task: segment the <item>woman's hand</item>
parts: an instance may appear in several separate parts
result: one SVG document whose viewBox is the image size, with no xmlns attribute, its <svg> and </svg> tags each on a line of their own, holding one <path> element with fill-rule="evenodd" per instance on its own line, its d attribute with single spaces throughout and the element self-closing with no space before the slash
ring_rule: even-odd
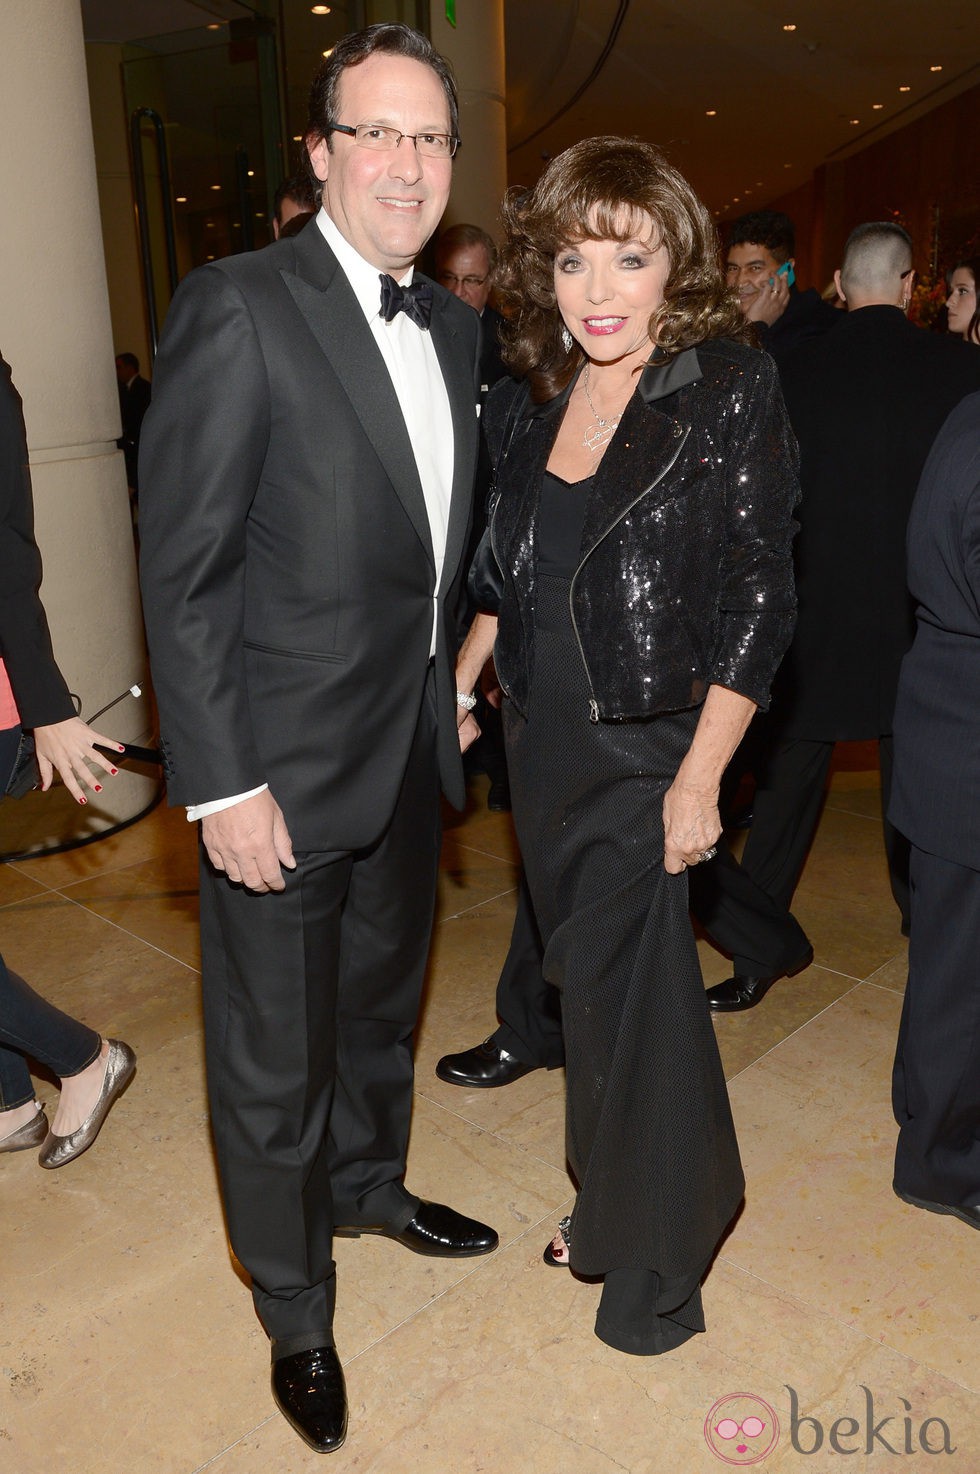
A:
<svg viewBox="0 0 980 1474">
<path fill-rule="evenodd" d="M 664 866 L 668 873 L 677 874 L 689 866 L 700 863 L 700 856 L 715 845 L 723 831 L 718 810 L 718 790 L 701 789 L 685 784 L 678 777 L 666 793 L 663 806 L 664 831 L 665 835 Z"/>
<path fill-rule="evenodd" d="M 123 752 L 125 747 L 116 740 L 96 732 L 79 717 L 71 717 L 61 722 L 34 728 L 33 732 L 42 790 L 47 791 L 51 786 L 55 770 L 59 774 L 66 787 L 79 804 L 86 804 L 87 800 L 82 791 L 82 784 L 96 792 L 101 791 L 101 784 L 95 780 L 87 764 L 92 763 L 101 768 L 107 775 L 114 776 L 117 770 L 106 756 L 95 749 L 95 743 Z"/>
</svg>

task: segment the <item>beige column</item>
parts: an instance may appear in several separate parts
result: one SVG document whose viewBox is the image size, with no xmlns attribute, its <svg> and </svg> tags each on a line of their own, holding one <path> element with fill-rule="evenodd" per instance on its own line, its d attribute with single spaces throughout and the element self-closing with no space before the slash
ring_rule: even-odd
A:
<svg viewBox="0 0 980 1474">
<path fill-rule="evenodd" d="M 504 0 L 456 0 L 457 24 L 454 28 L 446 19 L 443 0 L 432 0 L 430 32 L 434 46 L 452 63 L 459 90 L 463 145 L 455 161 L 452 193 L 443 226 L 464 222 L 478 224 L 500 239 L 499 206 L 507 184 Z"/>
<path fill-rule="evenodd" d="M 42 590 L 59 666 L 87 716 L 147 675 L 123 458 L 115 446 L 119 417 L 79 0 L 34 0 L 0 5 L 0 172 L 7 206 L 0 214 L 0 345 L 24 402 L 35 499 L 37 536 L 45 564 Z M 146 773 L 122 773 L 81 809 L 62 791 L 0 806 L 0 852 L 54 845 L 92 836 L 136 815 L 153 800 L 159 781 Z M 146 744 L 151 720 L 147 699 L 128 697 L 98 725 L 123 741 Z"/>
</svg>

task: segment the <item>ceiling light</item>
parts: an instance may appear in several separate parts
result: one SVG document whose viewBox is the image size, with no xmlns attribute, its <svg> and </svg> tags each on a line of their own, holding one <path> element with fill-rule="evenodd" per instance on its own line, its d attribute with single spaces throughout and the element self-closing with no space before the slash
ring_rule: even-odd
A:
<svg viewBox="0 0 980 1474">
<path fill-rule="evenodd" d="M 860 124 L 860 119 L 856 118 L 853 118 L 849 120 L 850 125 L 855 126 Z"/>
<path fill-rule="evenodd" d="M 210 23 L 205 27 L 210 31 L 215 31 L 221 29 L 221 23 Z"/>
<path fill-rule="evenodd" d="M 210 187 L 212 191 L 220 191 L 222 186 L 219 184 L 214 184 Z"/>
<path fill-rule="evenodd" d="M 789 163 L 784 163 L 783 167 L 785 168 L 783 169 L 790 169 L 793 165 Z"/>
<path fill-rule="evenodd" d="M 293 135 L 292 141 L 298 142 L 302 141 L 302 135 Z"/>
<path fill-rule="evenodd" d="M 882 110 L 884 105 L 881 102 L 872 104 L 872 110 Z"/>
<path fill-rule="evenodd" d="M 787 23 L 782 26 L 782 29 L 786 32 L 795 32 L 797 28 L 795 23 Z"/>
<path fill-rule="evenodd" d="M 930 72 L 935 73 L 939 72 L 943 70 L 942 64 L 934 64 L 930 66 Z"/>
<path fill-rule="evenodd" d="M 332 54 L 333 48 L 329 48 L 324 50 L 322 54 L 324 58 L 329 58 Z"/>
<path fill-rule="evenodd" d="M 330 14 L 330 6 L 323 4 L 316 4 L 311 7 L 311 14 L 323 16 Z"/>
<path fill-rule="evenodd" d="M 247 177 L 251 178 L 255 176 L 255 171 L 251 169 L 247 171 Z"/>
<path fill-rule="evenodd" d="M 706 110 L 705 115 L 709 117 L 713 117 L 717 115 L 717 109 Z"/>
<path fill-rule="evenodd" d="M 184 196 L 179 196 L 175 198 L 177 203 L 187 203 L 188 197 Z"/>
<path fill-rule="evenodd" d="M 908 93 L 911 89 L 910 85 L 901 85 L 898 90 L 903 93 Z"/>
</svg>

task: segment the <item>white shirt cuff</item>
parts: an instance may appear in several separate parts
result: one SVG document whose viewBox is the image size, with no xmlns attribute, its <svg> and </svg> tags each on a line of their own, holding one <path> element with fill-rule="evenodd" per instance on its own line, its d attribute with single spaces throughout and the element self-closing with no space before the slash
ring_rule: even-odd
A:
<svg viewBox="0 0 980 1474">
<path fill-rule="evenodd" d="M 195 822 L 210 815 L 231 807 L 268 789 L 268 784 L 264 784 L 249 791 L 222 799 L 186 806 L 186 815 L 188 822 Z"/>
</svg>

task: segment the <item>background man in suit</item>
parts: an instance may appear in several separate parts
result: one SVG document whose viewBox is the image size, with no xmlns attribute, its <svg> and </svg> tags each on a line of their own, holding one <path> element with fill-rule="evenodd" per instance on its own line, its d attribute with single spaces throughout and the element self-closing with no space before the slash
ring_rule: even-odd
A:
<svg viewBox="0 0 980 1474">
<path fill-rule="evenodd" d="M 403 1183 L 413 1082 L 412 1043 L 435 901 L 440 787 L 460 807 L 464 797 L 452 671 L 456 605 L 477 454 L 478 319 L 449 293 L 413 276 L 412 262 L 436 226 L 448 199 L 459 118 L 450 70 L 424 37 L 402 25 L 377 25 L 340 41 L 314 82 L 306 143 L 312 169 L 323 187 L 321 212 L 297 237 L 195 271 L 175 295 L 156 368 L 154 403 L 144 429 L 143 569 L 147 622 L 171 798 L 202 819 L 202 955 L 210 1107 L 232 1245 L 252 1277 L 256 1309 L 272 1340 L 274 1399 L 312 1448 L 335 1449 L 347 1431 L 343 1377 L 333 1344 L 332 1230 L 383 1233 L 417 1252 L 461 1256 L 489 1252 L 498 1240 L 491 1228 L 410 1194 Z"/>
<path fill-rule="evenodd" d="M 893 1077 L 893 1106 L 899 1129 L 893 1188 L 904 1201 L 980 1228 L 980 980 L 976 963 L 980 944 L 980 482 L 980 393 L 965 398 L 945 423 L 929 457 L 909 520 L 909 585 L 918 604 L 915 640 L 901 667 L 894 722 L 895 763 L 891 819 L 911 841 L 912 916 L 908 977 Z"/>
<path fill-rule="evenodd" d="M 905 315 L 914 283 L 911 240 L 901 227 L 888 222 L 860 225 L 849 238 L 836 280 L 849 309 L 831 334 L 801 344 L 780 366 L 789 416 L 800 444 L 802 495 L 795 551 L 798 601 L 796 633 L 776 681 L 754 801 L 754 817 L 742 858 L 743 870 L 781 906 L 789 907 L 818 820 L 835 741 L 878 739 L 884 810 L 890 792 L 892 719 L 899 665 L 912 636 L 912 608 L 907 591 L 904 548 L 909 508 L 930 446 L 949 411 L 980 382 L 980 355 L 958 340 L 931 334 L 909 323 Z M 885 837 L 893 893 L 906 925 L 908 916 L 907 845 L 886 820 Z M 753 1005 L 758 990 L 739 987 L 737 977 L 708 990 L 711 1006 L 730 1010 Z"/>
<path fill-rule="evenodd" d="M 481 392 L 486 393 L 507 371 L 501 358 L 499 332 L 504 319 L 489 303 L 497 257 L 496 246 L 491 236 L 479 226 L 461 223 L 449 228 L 439 236 L 436 248 L 436 279 L 448 290 L 472 307 L 481 317 L 484 331 L 481 361 Z"/>
<path fill-rule="evenodd" d="M 150 403 L 151 385 L 139 372 L 139 361 L 135 354 L 125 352 L 116 356 L 115 363 L 120 406 L 122 434 L 116 443 L 124 452 L 128 486 L 138 495 L 138 451 L 142 422 Z"/>
<path fill-rule="evenodd" d="M 726 261 L 727 282 L 737 292 L 743 315 L 756 326 L 761 344 L 781 366 L 784 357 L 805 339 L 821 335 L 836 325 L 838 314 L 813 288 L 802 291 L 795 284 L 795 228 L 790 218 L 781 211 L 757 211 L 742 216 L 733 223 Z"/>
</svg>

